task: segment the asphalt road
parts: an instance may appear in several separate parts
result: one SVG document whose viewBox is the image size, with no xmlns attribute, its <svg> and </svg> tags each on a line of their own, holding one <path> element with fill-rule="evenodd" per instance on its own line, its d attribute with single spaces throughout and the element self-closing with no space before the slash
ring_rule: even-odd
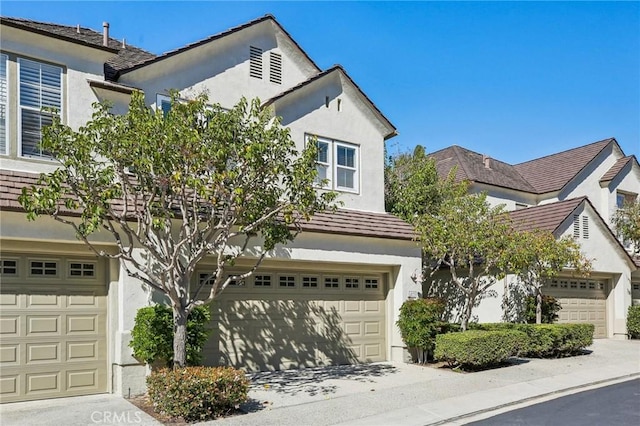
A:
<svg viewBox="0 0 640 426">
<path fill-rule="evenodd" d="M 555 425 L 606 426 L 610 425 L 621 426 L 629 425 L 634 426 L 640 425 L 640 378 L 621 383 L 578 393 L 508 412 L 476 422 L 468 423 L 468 425 L 484 426 L 507 425 L 547 426 Z"/>
</svg>

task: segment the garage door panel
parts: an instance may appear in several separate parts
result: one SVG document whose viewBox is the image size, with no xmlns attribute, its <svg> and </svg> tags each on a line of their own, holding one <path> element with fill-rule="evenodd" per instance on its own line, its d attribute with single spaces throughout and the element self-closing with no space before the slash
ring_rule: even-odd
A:
<svg viewBox="0 0 640 426">
<path fill-rule="evenodd" d="M 563 278 L 561 277 L 552 281 L 549 286 L 543 288 L 545 294 L 555 297 L 563 308 L 558 313 L 558 323 L 589 323 L 594 325 L 594 338 L 602 338 L 607 337 L 606 316 L 606 282 L 591 280 L 578 282 L 570 278 Z"/>
<path fill-rule="evenodd" d="M 1 291 L 0 332 L 2 336 L 0 343 L 0 402 L 8 402 L 81 395 L 106 392 L 107 388 L 106 307 L 106 289 L 103 270 L 96 268 L 97 261 L 82 262 L 81 278 L 70 278 L 63 267 L 70 262 L 62 257 L 42 264 L 45 269 L 55 263 L 58 268 L 56 275 L 32 277 L 15 274 L 4 282 Z M 15 256 L 18 262 L 30 262 L 31 256 Z"/>
<path fill-rule="evenodd" d="M 334 274 L 327 276 L 317 272 L 292 272 L 274 271 L 258 273 L 258 286 L 251 277 L 243 285 L 224 292 L 211 309 L 213 328 L 217 330 L 205 347 L 205 362 L 211 366 L 221 361 L 246 369 L 275 369 L 322 365 L 385 360 L 385 303 L 381 277 L 346 275 Z M 316 287 L 311 287 L 309 277 L 317 277 L 313 282 Z M 287 277 L 285 286 L 279 286 L 283 277 Z M 271 287 L 265 287 L 264 282 L 271 282 Z M 370 287 L 365 290 L 365 281 Z"/>
</svg>

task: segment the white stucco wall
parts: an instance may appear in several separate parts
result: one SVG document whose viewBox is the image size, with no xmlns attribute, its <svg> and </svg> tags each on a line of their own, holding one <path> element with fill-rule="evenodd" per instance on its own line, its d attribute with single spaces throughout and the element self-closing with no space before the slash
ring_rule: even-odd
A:
<svg viewBox="0 0 640 426">
<path fill-rule="evenodd" d="M 9 82 L 9 155 L 0 157 L 3 169 L 31 172 L 48 172 L 56 168 L 53 161 L 22 158 L 18 156 L 18 120 L 19 108 L 17 96 L 18 68 L 16 57 L 23 58 L 58 66 L 63 69 L 62 84 L 63 98 L 62 112 L 64 122 L 75 129 L 91 118 L 92 110 L 91 105 L 99 99 L 89 86 L 87 79 L 103 80 L 103 63 L 114 54 L 107 52 L 4 26 L 0 34 L 0 45 L 3 53 L 9 54 L 8 78 Z"/>
<path fill-rule="evenodd" d="M 251 99 L 257 97 L 264 101 L 307 79 L 317 72 L 308 59 L 301 55 L 273 24 L 267 21 L 186 51 L 145 67 L 124 74 L 120 77 L 119 82 L 141 88 L 145 91 L 146 99 L 149 104 L 155 104 L 156 94 L 167 94 L 170 89 L 178 90 L 184 97 L 191 97 L 203 92 L 207 92 L 212 102 L 219 103 L 226 108 L 230 108 L 237 103 L 242 96 Z M 249 46 L 260 47 L 263 51 L 262 80 L 249 76 Z M 269 55 L 271 51 L 282 55 L 282 83 L 278 84 L 269 82 Z"/>
</svg>

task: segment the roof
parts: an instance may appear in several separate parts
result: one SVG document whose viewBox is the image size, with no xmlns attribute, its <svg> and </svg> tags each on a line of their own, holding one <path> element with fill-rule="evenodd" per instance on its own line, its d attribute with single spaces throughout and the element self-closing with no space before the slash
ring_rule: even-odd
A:
<svg viewBox="0 0 640 426">
<path fill-rule="evenodd" d="M 106 80 L 113 80 L 119 71 L 155 57 L 155 55 L 137 47 L 130 45 L 123 46 L 124 42 L 109 37 L 108 46 L 103 46 L 103 34 L 86 27 L 76 26 L 69 26 L 51 23 L 42 22 L 19 18 L 4 17 L 0 17 L 0 23 L 17 28 L 74 43 L 114 53 L 114 56 L 107 61 L 104 68 L 105 76 Z"/>
<path fill-rule="evenodd" d="M 614 138 L 610 138 L 583 146 L 518 164 L 514 166 L 516 171 L 530 184 L 534 187 L 537 193 L 547 193 L 561 190 L 601 152 L 607 147 L 612 144 L 618 144 Z"/>
<path fill-rule="evenodd" d="M 317 65 L 299 45 L 281 25 L 277 21 L 273 15 L 268 14 L 264 16 L 235 27 L 184 46 L 177 49 L 166 52 L 161 55 L 150 58 L 132 65 L 126 68 L 119 68 L 119 74 L 127 73 L 148 65 L 168 58 L 227 36 L 266 21 L 270 21 L 278 27 L 292 42 L 312 65 L 319 71 L 321 70 Z"/>
<path fill-rule="evenodd" d="M 428 155 L 436 160 L 436 168 L 440 176 L 446 176 L 456 166 L 456 181 L 462 181 L 466 180 L 475 182 L 488 184 L 532 193 L 536 192 L 535 188 L 524 179 L 513 166 L 495 159 L 491 158 L 456 145 L 435 152 Z M 485 164 L 485 159 L 488 163 L 488 168 Z"/>
<path fill-rule="evenodd" d="M 572 215 L 575 210 L 584 203 L 589 205 L 594 214 L 617 246 L 625 255 L 632 265 L 640 266 L 639 261 L 633 258 L 603 219 L 587 197 L 580 197 L 571 199 L 509 212 L 509 216 L 512 222 L 513 228 L 518 231 L 530 231 L 535 229 L 548 231 L 552 233 L 557 237 L 556 233 L 563 222 Z"/>
<path fill-rule="evenodd" d="M 636 164 L 635 156 L 631 155 L 633 156 L 628 156 L 618 159 L 610 169 L 604 174 L 600 180 L 600 183 L 608 182 L 614 179 L 628 163 L 635 160 Z"/>
<path fill-rule="evenodd" d="M 341 65 L 337 64 L 330 68 L 309 78 L 302 82 L 271 98 L 262 104 L 265 107 L 274 103 L 303 88 L 316 82 L 335 72 L 338 72 L 345 76 L 350 83 L 366 101 L 370 105 L 373 110 L 381 119 L 386 126 L 391 130 L 385 137 L 385 140 L 397 135 L 397 129 L 384 115 L 371 100 L 353 80 L 347 73 Z"/>
<path fill-rule="evenodd" d="M 336 234 L 380 238 L 402 240 L 413 240 L 415 236 L 413 227 L 397 217 L 387 213 L 376 213 L 339 209 L 334 212 L 324 212 L 318 213 L 308 222 L 302 222 L 300 226 L 303 232 L 310 232 Z M 18 200 L 23 187 L 35 185 L 40 174 L 5 170 L 0 170 L 0 211 L 24 211 Z M 79 212 L 65 212 L 70 216 L 77 215 Z"/>
<path fill-rule="evenodd" d="M 535 229 L 543 230 L 555 233 L 564 220 L 572 214 L 588 197 L 580 197 L 548 204 L 540 205 L 519 210 L 509 212 L 509 216 L 512 221 L 512 226 L 518 231 L 529 231 Z"/>
</svg>

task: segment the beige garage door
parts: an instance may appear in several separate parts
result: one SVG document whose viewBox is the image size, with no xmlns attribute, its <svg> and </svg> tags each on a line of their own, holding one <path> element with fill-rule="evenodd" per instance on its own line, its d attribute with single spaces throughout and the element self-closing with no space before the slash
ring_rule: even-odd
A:
<svg viewBox="0 0 640 426">
<path fill-rule="evenodd" d="M 590 323 L 595 325 L 594 338 L 607 338 L 606 315 L 606 293 L 607 289 L 606 282 L 601 280 L 577 280 L 573 278 L 559 278 L 551 281 L 548 287 L 545 288 L 545 293 L 558 299 L 562 307 L 558 314 L 559 316 L 558 323 Z"/>
<path fill-rule="evenodd" d="M 214 365 L 231 365 L 248 370 L 269 370 L 352 363 L 384 361 L 386 357 L 385 315 L 384 284 L 382 275 L 352 274 L 321 274 L 310 272 L 284 272 L 264 270 L 242 283 L 235 283 L 227 288 L 219 301 L 212 306 L 214 330 L 206 351 L 206 363 Z M 201 273 L 202 280 L 207 273 Z"/>
<path fill-rule="evenodd" d="M 3 253 L 1 261 L 0 322 L 0 401 L 7 402 L 92 394 L 106 392 L 107 375 L 106 346 L 106 293 L 104 271 L 96 259 L 69 258 L 42 256 L 13 256 Z"/>
</svg>

